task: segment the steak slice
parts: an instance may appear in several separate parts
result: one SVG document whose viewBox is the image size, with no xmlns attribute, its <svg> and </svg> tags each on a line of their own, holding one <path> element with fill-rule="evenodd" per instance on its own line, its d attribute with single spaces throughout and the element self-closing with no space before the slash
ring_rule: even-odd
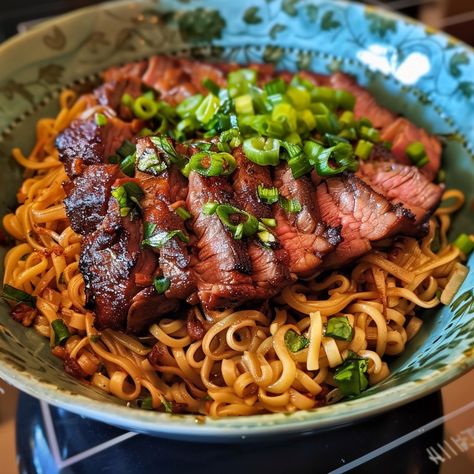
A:
<svg viewBox="0 0 474 474">
<path fill-rule="evenodd" d="M 107 163 L 109 156 L 115 153 L 125 139 L 131 139 L 135 132 L 133 124 L 126 123 L 117 118 L 109 118 L 106 125 L 102 126 L 98 126 L 94 119 L 83 120 L 79 119 L 74 120 L 69 127 L 56 137 L 56 146 L 59 152 L 59 158 L 64 164 L 66 172 L 71 179 L 75 178 L 83 172 L 84 166 Z"/>
<path fill-rule="evenodd" d="M 295 199 L 300 203 L 302 210 L 296 213 L 286 212 L 279 203 L 273 205 L 277 222 L 276 232 L 281 244 L 288 254 L 290 259 L 289 266 L 290 271 L 302 277 L 311 275 L 320 265 L 323 257 L 334 250 L 341 240 L 339 228 L 340 223 L 333 226 L 328 226 L 324 217 L 319 214 L 315 202 L 315 192 L 311 181 L 306 177 L 295 179 L 292 174 L 291 170 L 285 163 L 276 167 L 274 183 L 279 190 L 280 195 L 287 199 Z"/>
<path fill-rule="evenodd" d="M 370 242 L 388 238 L 411 230 L 414 225 L 415 218 L 412 213 L 400 205 L 393 205 L 382 195 L 377 193 L 369 186 L 353 174 L 345 174 L 326 179 L 317 187 L 316 194 L 320 214 L 324 220 L 333 226 L 341 226 L 342 242 L 332 254 L 327 256 L 324 261 L 324 268 L 337 268 L 368 252 L 371 248 Z"/>
<path fill-rule="evenodd" d="M 202 211 L 203 206 L 209 202 L 235 205 L 234 194 L 228 181 L 223 177 L 214 177 L 206 178 L 193 171 L 189 175 L 189 191 L 187 199 L 187 207 L 193 216 L 192 228 L 199 241 L 195 245 L 198 255 L 198 262 L 194 268 L 198 281 L 198 296 L 205 309 L 210 310 L 229 308 L 259 298 L 258 291 L 253 284 L 252 275 L 252 267 L 245 241 L 235 239 L 216 215 L 205 215 Z"/>
<path fill-rule="evenodd" d="M 143 236 L 143 225 L 140 218 L 129 216 L 121 218 L 118 204 L 115 198 L 110 198 L 106 217 L 96 231 L 84 237 L 80 257 L 80 270 L 84 278 L 87 301 L 87 306 L 94 309 L 96 316 L 96 324 L 98 328 L 109 328 L 122 330 L 126 328 L 127 318 L 132 301 L 135 296 L 142 288 L 138 286 L 135 280 L 136 275 L 153 275 L 157 263 L 152 251 L 140 249 Z M 160 309 L 156 307 L 156 315 L 160 314 Z"/>
<path fill-rule="evenodd" d="M 400 117 L 387 126 L 382 132 L 381 136 L 382 140 L 386 140 L 393 143 L 391 151 L 399 162 L 405 164 L 411 164 L 410 158 L 406 155 L 405 151 L 408 145 L 417 141 L 421 142 L 424 146 L 429 162 L 420 169 L 430 181 L 434 180 L 440 168 L 441 162 L 441 144 L 437 138 L 429 134 L 423 129 L 419 128 L 406 119 Z"/>
<path fill-rule="evenodd" d="M 63 186 L 66 192 L 67 196 L 64 200 L 67 215 L 74 231 L 83 235 L 89 234 L 94 231 L 102 221 L 107 210 L 112 185 L 118 176 L 120 172 L 118 165 L 91 165 L 85 167 L 83 173 L 74 180 L 66 182 Z"/>
<path fill-rule="evenodd" d="M 338 72 L 330 76 L 330 85 L 335 88 L 348 91 L 354 95 L 356 99 L 354 110 L 355 117 L 359 119 L 364 117 L 369 119 L 375 128 L 382 128 L 387 127 L 395 121 L 396 115 L 392 112 L 378 104 L 373 96 L 364 88 L 358 85 L 353 77 L 340 72 Z"/>
<path fill-rule="evenodd" d="M 248 243 L 248 250 L 253 269 L 252 277 L 256 286 L 265 290 L 265 298 L 269 298 L 275 295 L 294 280 L 288 268 L 289 258 L 288 253 L 278 244 L 266 246 L 257 238 L 249 238 Z M 258 186 L 261 185 L 267 188 L 273 187 L 269 168 L 260 166 L 248 160 L 244 155 L 240 147 L 233 150 L 238 166 L 233 176 L 233 185 L 238 207 L 260 219 L 273 217 L 271 207 L 258 199 Z M 274 230 L 269 228 L 270 233 Z"/>
<path fill-rule="evenodd" d="M 400 164 L 393 161 L 379 160 L 370 160 L 368 161 L 361 161 L 357 175 L 376 191 L 385 196 L 394 204 L 401 204 L 415 215 L 415 225 L 417 229 L 427 221 L 433 212 L 438 206 L 444 190 L 444 186 L 437 185 L 429 181 L 418 167 Z"/>
</svg>

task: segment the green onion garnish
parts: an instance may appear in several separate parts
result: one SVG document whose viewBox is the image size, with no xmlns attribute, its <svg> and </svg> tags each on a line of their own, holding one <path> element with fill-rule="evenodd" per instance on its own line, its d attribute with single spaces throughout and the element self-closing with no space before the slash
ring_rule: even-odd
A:
<svg viewBox="0 0 474 474">
<path fill-rule="evenodd" d="M 273 228 L 277 226 L 276 221 L 274 218 L 261 218 L 260 220 L 265 226 Z"/>
<path fill-rule="evenodd" d="M 196 94 L 185 99 L 176 107 L 176 111 L 178 115 L 182 118 L 194 117 L 197 109 L 202 102 L 204 98 L 201 94 Z"/>
<path fill-rule="evenodd" d="M 212 94 L 208 94 L 200 104 L 198 108 L 196 109 L 195 114 L 197 120 L 204 125 L 211 121 L 211 120 L 217 112 L 219 108 L 220 104 L 219 98 Z"/>
<path fill-rule="evenodd" d="M 161 157 L 152 149 L 146 148 L 138 158 L 138 164 L 137 166 L 140 171 L 155 175 L 157 175 L 164 171 L 167 167 L 167 163 L 161 159 Z"/>
<path fill-rule="evenodd" d="M 135 144 L 134 144 L 128 140 L 124 140 L 116 152 L 122 159 L 136 152 L 136 148 Z"/>
<path fill-rule="evenodd" d="M 334 95 L 337 106 L 339 108 L 352 111 L 355 105 L 356 100 L 353 94 L 345 90 L 336 90 Z"/>
<path fill-rule="evenodd" d="M 262 185 L 258 185 L 257 192 L 259 199 L 263 202 L 267 204 L 273 204 L 279 201 L 279 193 L 277 187 L 267 188 Z"/>
<path fill-rule="evenodd" d="M 141 207 L 139 202 L 144 196 L 143 192 L 139 185 L 132 181 L 125 183 L 118 187 L 113 189 L 111 193 L 114 198 L 118 201 L 120 209 L 120 215 L 124 217 L 128 216 L 131 210 L 136 207 Z"/>
<path fill-rule="evenodd" d="M 271 244 L 275 243 L 276 239 L 274 235 L 270 232 L 266 230 L 257 233 L 257 235 L 260 241 L 266 246 L 271 246 Z"/>
<path fill-rule="evenodd" d="M 104 114 L 100 113 L 96 113 L 95 116 L 95 123 L 99 126 L 105 126 L 107 123 L 107 118 Z"/>
<path fill-rule="evenodd" d="M 144 222 L 144 238 L 142 242 L 142 246 L 147 245 L 154 248 L 162 248 L 171 238 L 178 237 L 182 242 L 189 243 L 189 238 L 183 231 L 178 229 L 170 231 L 168 231 L 157 229 L 157 224 L 149 222 Z"/>
<path fill-rule="evenodd" d="M 225 152 L 208 152 L 204 151 L 193 154 L 185 168 L 185 173 L 189 173 L 191 171 L 195 171 L 200 174 L 208 177 L 215 176 L 228 175 L 232 174 L 236 167 L 237 166 L 235 158 L 229 153 Z"/>
<path fill-rule="evenodd" d="M 474 250 L 474 238 L 471 236 L 464 233 L 461 233 L 456 239 L 453 243 L 453 245 L 457 247 L 462 252 L 467 256 L 468 255 Z"/>
<path fill-rule="evenodd" d="M 289 156 L 288 165 L 292 172 L 293 177 L 297 179 L 304 175 L 308 173 L 312 170 L 312 166 L 303 152 L 303 149 L 300 145 L 288 142 L 289 141 L 282 141 L 281 144 L 283 148 L 287 151 Z"/>
<path fill-rule="evenodd" d="M 286 93 L 294 107 L 298 110 L 302 110 L 308 108 L 311 102 L 311 97 L 309 93 L 306 89 L 298 87 L 294 87 L 290 86 Z"/>
<path fill-rule="evenodd" d="M 302 206 L 300 202 L 296 199 L 288 199 L 282 196 L 280 196 L 279 201 L 280 205 L 286 212 L 291 213 L 296 213 L 301 211 L 302 210 Z"/>
<path fill-rule="evenodd" d="M 124 106 L 128 107 L 132 107 L 134 99 L 133 98 L 130 94 L 126 93 L 122 95 L 121 102 Z"/>
<path fill-rule="evenodd" d="M 3 287 L 2 298 L 19 303 L 23 303 L 33 308 L 37 307 L 36 306 L 36 297 L 29 294 L 6 283 Z"/>
<path fill-rule="evenodd" d="M 295 108 L 291 105 L 287 103 L 280 103 L 275 105 L 272 112 L 271 119 L 281 123 L 287 126 L 289 132 L 293 132 L 297 130 L 297 116 Z"/>
<path fill-rule="evenodd" d="M 244 140 L 243 145 L 243 151 L 246 157 L 251 161 L 262 166 L 269 165 L 277 166 L 279 162 L 280 144 L 279 140 L 273 138 L 255 137 Z"/>
<path fill-rule="evenodd" d="M 406 147 L 405 152 L 415 166 L 419 167 L 423 166 L 429 162 L 429 160 L 426 153 L 425 148 L 422 142 L 417 141 L 410 144 Z"/>
<path fill-rule="evenodd" d="M 246 95 L 239 96 L 234 99 L 236 113 L 240 115 L 254 115 L 254 110 L 253 106 L 252 97 L 248 94 L 244 94 Z"/>
<path fill-rule="evenodd" d="M 234 71 L 230 72 L 227 77 L 229 96 L 234 97 L 247 93 L 249 89 L 250 84 L 256 84 L 257 80 L 257 75 L 256 71 L 251 69 L 244 68 Z"/>
<path fill-rule="evenodd" d="M 205 204 L 204 204 L 202 208 L 202 211 L 204 215 L 213 215 L 219 205 L 219 203 L 209 202 Z"/>
<path fill-rule="evenodd" d="M 347 341 L 351 341 L 353 336 L 353 330 L 351 326 L 347 317 L 343 316 L 344 317 L 333 317 L 328 320 L 325 336 L 330 337 L 341 340 Z"/>
<path fill-rule="evenodd" d="M 373 143 L 372 142 L 360 139 L 357 143 L 357 144 L 354 151 L 355 156 L 363 160 L 367 160 L 368 159 L 373 147 Z"/>
<path fill-rule="evenodd" d="M 216 96 L 218 96 L 219 95 L 220 89 L 219 85 L 215 83 L 212 79 L 208 78 L 206 78 L 202 81 L 202 85 L 211 93 Z"/>
<path fill-rule="evenodd" d="M 140 408 L 142 409 L 149 410 L 153 410 L 152 397 L 150 396 L 145 398 L 141 401 Z"/>
<path fill-rule="evenodd" d="M 235 239 L 239 239 L 245 236 L 246 237 L 254 235 L 258 229 L 258 221 L 255 216 L 233 206 L 226 204 L 219 204 L 215 211 L 221 221 L 232 233 Z M 237 225 L 235 221 L 236 217 L 240 221 Z M 241 219 L 245 219 L 243 223 Z"/>
<path fill-rule="evenodd" d="M 134 100 L 131 107 L 134 114 L 137 118 L 144 120 L 148 120 L 152 118 L 157 114 L 158 110 L 158 105 L 156 101 L 151 97 L 144 94 Z"/>
<path fill-rule="evenodd" d="M 265 92 L 269 95 L 278 94 L 284 94 L 287 86 L 284 80 L 280 78 L 278 78 L 270 81 L 266 84 L 265 84 L 264 88 Z"/>
<path fill-rule="evenodd" d="M 58 345 L 62 345 L 70 336 L 69 330 L 62 319 L 57 319 L 51 322 L 51 326 L 54 331 L 55 335 L 55 344 Z"/>
<path fill-rule="evenodd" d="M 345 396 L 349 396 L 358 395 L 368 387 L 368 380 L 366 375 L 368 367 L 368 363 L 366 359 L 346 359 L 346 361 L 337 368 L 334 375 L 334 380 L 341 393 Z"/>
<path fill-rule="evenodd" d="M 294 353 L 299 351 L 307 347 L 310 343 L 309 339 L 302 335 L 300 335 L 291 329 L 286 332 L 284 337 L 285 343 L 289 350 Z"/>
<path fill-rule="evenodd" d="M 359 134 L 361 138 L 372 142 L 376 142 L 380 141 L 380 131 L 372 127 L 362 126 L 361 126 L 359 130 Z"/>
<path fill-rule="evenodd" d="M 184 220 L 186 220 L 192 217 L 192 216 L 186 208 L 182 207 L 179 207 L 175 209 L 175 211 L 178 216 Z"/>
<path fill-rule="evenodd" d="M 136 154 L 134 153 L 124 158 L 120 164 L 120 168 L 124 174 L 125 174 L 130 177 L 133 177 L 135 173 L 135 170 Z"/>
<path fill-rule="evenodd" d="M 169 288 L 171 283 L 169 279 L 165 277 L 155 277 L 154 282 L 154 286 L 158 294 L 162 294 L 166 292 Z"/>
</svg>

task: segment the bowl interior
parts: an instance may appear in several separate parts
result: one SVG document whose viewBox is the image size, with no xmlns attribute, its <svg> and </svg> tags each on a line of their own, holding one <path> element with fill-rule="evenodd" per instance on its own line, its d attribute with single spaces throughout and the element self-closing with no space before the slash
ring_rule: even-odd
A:
<svg viewBox="0 0 474 474">
<path fill-rule="evenodd" d="M 468 119 L 474 116 L 474 54 L 469 48 L 450 38 L 407 20 L 358 5 L 335 2 L 266 2 L 264 6 L 247 0 L 224 5 L 217 0 L 191 2 L 174 1 L 106 4 L 76 12 L 38 27 L 31 32 L 0 47 L 0 61 L 12 67 L 0 70 L 0 160 L 4 169 L 0 176 L 0 215 L 16 207 L 15 195 L 22 178 L 22 171 L 11 158 L 10 149 L 17 145 L 26 153 L 33 145 L 36 119 L 57 113 L 57 91 L 65 85 L 80 86 L 79 78 L 86 80 L 107 66 L 143 58 L 155 53 L 187 55 L 210 60 L 247 62 L 270 62 L 281 68 L 293 70 L 308 69 L 324 73 L 340 70 L 352 74 L 373 93 L 379 102 L 442 137 L 446 144 L 443 157 L 448 186 L 463 189 L 468 204 L 455 218 L 451 231 L 452 236 L 465 232 L 474 232 L 474 222 L 470 208 L 473 197 L 474 169 L 472 157 L 474 134 Z M 353 400 L 311 412 L 209 421 L 202 426 L 196 425 L 192 416 L 178 417 L 129 409 L 119 400 L 78 382 L 64 373 L 59 360 L 51 355 L 48 341 L 31 330 L 26 330 L 8 317 L 8 306 L 0 302 L 0 375 L 27 392 L 75 411 L 126 427 L 150 433 L 189 438 L 214 436 L 233 437 L 247 432 L 256 436 L 311 429 L 344 422 L 394 406 L 434 390 L 474 365 L 473 345 L 474 341 L 474 278 L 471 272 L 451 306 L 423 312 L 424 327 L 401 356 L 392 360 L 390 377 Z M 32 45 L 38 45 L 33 56 Z M 2 265 L 5 251 L 1 248 Z"/>
</svg>

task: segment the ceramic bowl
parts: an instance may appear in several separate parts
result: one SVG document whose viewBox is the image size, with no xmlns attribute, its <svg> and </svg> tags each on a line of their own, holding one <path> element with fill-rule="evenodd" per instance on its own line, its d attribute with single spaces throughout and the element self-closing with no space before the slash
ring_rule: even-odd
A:
<svg viewBox="0 0 474 474">
<path fill-rule="evenodd" d="M 293 70 L 308 69 L 323 73 L 339 70 L 352 74 L 373 93 L 379 102 L 432 132 L 443 136 L 446 143 L 444 158 L 448 186 L 462 188 L 470 204 L 473 198 L 474 168 L 472 153 L 474 146 L 474 51 L 467 46 L 452 38 L 406 18 L 357 4 L 328 1 L 282 0 L 242 0 L 238 2 L 171 0 L 156 2 L 108 3 L 81 10 L 49 21 L 0 45 L 0 156 L 2 171 L 0 175 L 0 215 L 15 205 L 15 194 L 21 180 L 21 171 L 11 157 L 10 150 L 15 145 L 26 151 L 33 145 L 35 120 L 56 112 L 58 91 L 63 87 L 90 77 L 106 67 L 146 57 L 157 53 L 183 55 L 225 61 L 274 63 L 277 67 Z M 423 313 L 424 326 L 402 355 L 391 362 L 391 375 L 381 383 L 369 389 L 358 398 L 312 411 L 220 419 L 197 423 L 194 416 L 177 416 L 128 408 L 121 401 L 80 383 L 63 372 L 60 361 L 51 355 L 47 340 L 11 320 L 4 302 L 0 307 L 0 376 L 27 393 L 80 414 L 136 431 L 182 439 L 223 441 L 295 434 L 351 422 L 405 403 L 437 389 L 474 366 L 474 276 L 471 272 L 451 305 Z M 455 217 L 452 233 L 474 232 L 474 222 L 468 206 Z"/>
</svg>

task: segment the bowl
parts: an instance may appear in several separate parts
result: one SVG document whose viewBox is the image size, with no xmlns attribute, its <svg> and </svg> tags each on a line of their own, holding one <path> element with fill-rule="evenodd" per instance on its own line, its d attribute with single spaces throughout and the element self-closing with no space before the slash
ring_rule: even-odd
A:
<svg viewBox="0 0 474 474">
<path fill-rule="evenodd" d="M 474 148 L 474 50 L 456 40 L 409 19 L 359 4 L 329 1 L 243 0 L 239 2 L 165 0 L 158 2 L 129 2 L 107 3 L 77 11 L 46 22 L 0 45 L 0 157 L 3 171 L 0 175 L 0 215 L 15 205 L 15 195 L 23 173 L 11 157 L 10 150 L 15 145 L 27 151 L 34 144 L 34 125 L 37 119 L 55 113 L 59 90 L 64 86 L 88 81 L 104 68 L 160 53 L 223 61 L 268 62 L 289 70 L 308 69 L 323 73 L 339 70 L 352 74 L 373 93 L 379 102 L 432 132 L 443 136 L 445 142 L 444 159 L 448 187 L 457 187 L 465 191 L 467 204 L 455 219 L 451 233 L 474 232 L 474 221 L 468 209 L 474 195 L 474 165 L 472 155 Z M 122 401 L 81 383 L 64 373 L 60 361 L 51 355 L 48 341 L 30 329 L 25 329 L 10 318 L 7 304 L 0 304 L 0 377 L 31 395 L 79 414 L 135 431 L 172 438 L 200 441 L 227 441 L 285 436 L 336 426 L 379 413 L 430 393 L 467 371 L 474 365 L 474 274 L 472 270 L 451 305 L 423 313 L 424 326 L 402 355 L 391 362 L 392 375 L 357 398 L 311 411 L 218 419 L 197 420 L 193 415 L 180 416 L 128 408 Z"/>
</svg>

